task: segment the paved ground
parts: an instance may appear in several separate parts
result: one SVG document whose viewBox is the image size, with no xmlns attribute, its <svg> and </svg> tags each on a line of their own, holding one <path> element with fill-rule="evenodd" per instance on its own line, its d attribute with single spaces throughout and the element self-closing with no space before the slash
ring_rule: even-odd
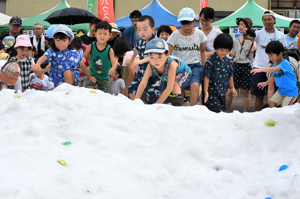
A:
<svg viewBox="0 0 300 199">
<path fill-rule="evenodd" d="M 233 112 L 233 110 L 239 110 L 237 111 L 242 112 L 243 110 L 243 96 L 242 94 L 238 94 L 238 96 L 234 97 L 233 96 L 233 100 L 230 110 L 230 112 Z M 255 112 L 255 106 L 254 104 L 255 100 L 255 96 L 252 96 L 251 94 L 251 101 L 250 103 L 249 112 Z M 266 99 L 266 96 L 265 97 Z"/>
</svg>

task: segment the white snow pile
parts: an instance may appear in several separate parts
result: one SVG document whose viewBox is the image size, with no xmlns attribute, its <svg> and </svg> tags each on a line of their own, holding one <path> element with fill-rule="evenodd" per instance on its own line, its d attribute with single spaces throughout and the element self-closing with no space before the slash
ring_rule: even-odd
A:
<svg viewBox="0 0 300 199">
<path fill-rule="evenodd" d="M 0 198 L 45 199 L 102 199 L 192 199 L 196 198 L 215 199 L 263 199 L 267 198 L 300 199 L 300 104 L 282 108 L 267 108 L 260 112 L 250 113 L 212 113 L 205 106 L 183 107 L 174 107 L 167 105 L 145 105 L 139 100 L 131 101 L 122 95 L 112 96 L 99 91 L 91 94 L 90 89 L 74 87 L 63 83 L 55 91 L 44 92 L 29 90 L 20 94 L 14 94 L 12 90 L 4 90 L 0 92 Z M 272 119 L 277 123 L 272 127 L 265 126 L 265 121 Z M 287 169 L 279 171 L 281 165 L 288 165 Z M 62 144 L 69 141 L 69 145 Z"/>
</svg>

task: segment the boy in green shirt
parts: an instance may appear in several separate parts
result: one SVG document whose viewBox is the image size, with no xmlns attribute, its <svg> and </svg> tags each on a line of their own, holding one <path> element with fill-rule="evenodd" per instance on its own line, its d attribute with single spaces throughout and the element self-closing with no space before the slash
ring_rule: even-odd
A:
<svg viewBox="0 0 300 199">
<path fill-rule="evenodd" d="M 95 88 L 96 84 L 98 85 L 98 89 L 104 92 L 108 93 L 109 91 L 110 79 L 110 75 L 114 73 L 117 67 L 117 63 L 115 59 L 114 52 L 110 45 L 106 43 L 108 42 L 112 27 L 109 23 L 105 21 L 101 21 L 96 25 L 95 30 L 95 36 L 97 40 L 91 43 L 86 50 L 83 55 L 83 62 L 90 54 L 90 62 L 89 71 L 91 75 L 96 78 L 97 82 L 95 83 L 89 80 L 86 81 L 86 88 Z"/>
</svg>

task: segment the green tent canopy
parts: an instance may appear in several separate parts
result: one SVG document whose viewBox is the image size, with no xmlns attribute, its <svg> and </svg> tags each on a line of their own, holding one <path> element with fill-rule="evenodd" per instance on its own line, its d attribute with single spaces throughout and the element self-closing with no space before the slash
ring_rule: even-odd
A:
<svg viewBox="0 0 300 199">
<path fill-rule="evenodd" d="M 243 6 L 233 13 L 227 17 L 211 24 L 214 26 L 219 26 L 222 31 L 231 27 L 237 27 L 236 20 L 236 18 L 243 18 L 247 17 L 251 19 L 253 23 L 253 27 L 263 27 L 262 16 L 263 13 L 266 9 L 258 5 L 252 0 L 248 0 Z M 290 22 L 294 19 L 275 14 L 276 18 L 276 22 L 275 27 L 288 29 L 289 27 Z"/>
<path fill-rule="evenodd" d="M 45 12 L 35 16 L 23 19 L 22 20 L 22 27 L 20 28 L 24 28 L 26 30 L 32 30 L 34 24 L 39 23 L 43 25 L 46 30 L 51 24 L 50 24 L 46 21 L 44 21 L 49 15 L 58 10 L 70 7 L 70 5 L 65 1 L 67 0 L 61 0 L 61 1 L 58 5 L 51 9 Z M 79 29 L 83 29 L 87 31 L 88 31 L 89 27 L 89 24 L 76 24 L 78 25 L 69 26 L 73 31 L 77 31 Z M 4 31 L 9 31 L 8 23 L 0 26 L 0 33 Z"/>
</svg>

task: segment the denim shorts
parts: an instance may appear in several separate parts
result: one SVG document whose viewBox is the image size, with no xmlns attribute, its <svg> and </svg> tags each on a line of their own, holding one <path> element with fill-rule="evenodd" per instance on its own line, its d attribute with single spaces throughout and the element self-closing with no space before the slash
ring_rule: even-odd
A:
<svg viewBox="0 0 300 199">
<path fill-rule="evenodd" d="M 192 72 L 192 75 L 189 82 L 189 85 L 195 82 L 199 83 L 199 85 L 201 85 L 203 70 L 202 66 L 199 62 L 197 63 L 189 64 L 187 65 L 191 68 Z"/>
</svg>

